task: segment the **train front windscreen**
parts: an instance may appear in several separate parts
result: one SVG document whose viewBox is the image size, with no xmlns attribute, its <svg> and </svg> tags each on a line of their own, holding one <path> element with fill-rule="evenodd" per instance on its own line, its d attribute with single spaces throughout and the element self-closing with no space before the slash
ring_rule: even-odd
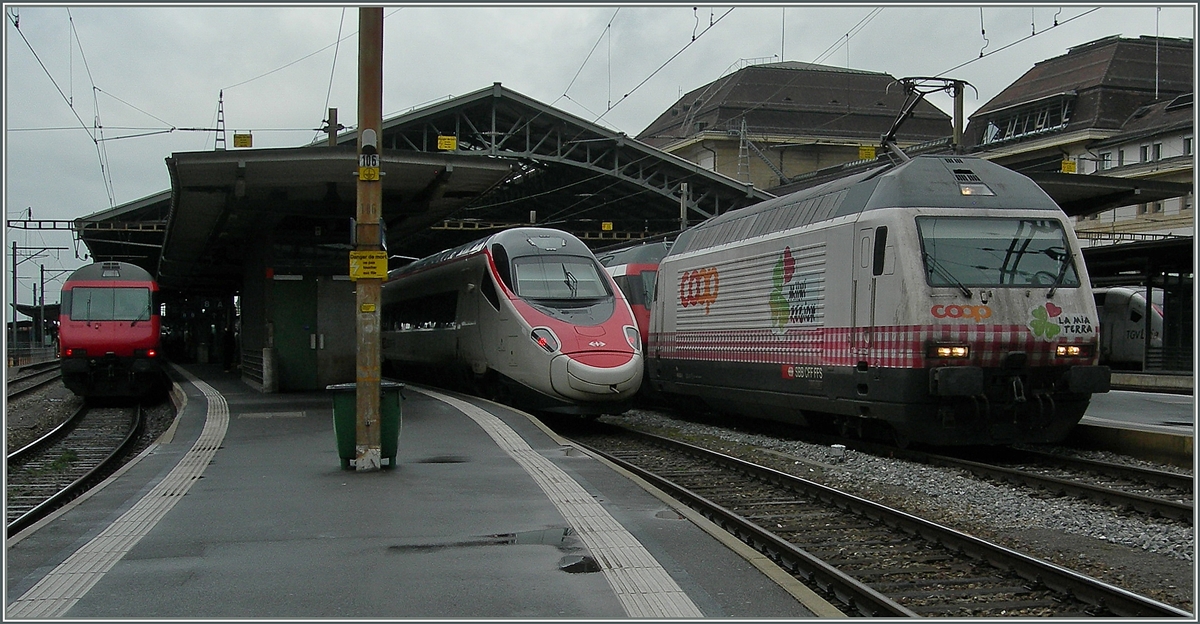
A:
<svg viewBox="0 0 1200 624">
<path fill-rule="evenodd" d="M 70 297 L 63 297 L 63 313 L 67 318 L 77 321 L 133 321 L 150 320 L 152 296 L 148 288 L 76 287 L 70 290 Z"/>
<path fill-rule="evenodd" d="M 611 295 L 596 263 L 589 258 L 574 256 L 555 256 L 540 255 L 514 258 L 513 267 L 516 294 L 524 299 L 547 300 L 568 300 L 605 298 Z"/>
<path fill-rule="evenodd" d="M 921 242 L 927 279 L 931 286 L 974 287 L 1005 286 L 1040 286 L 1079 287 L 1080 281 L 1072 261 L 1068 239 L 1059 221 L 1049 219 L 958 217 L 918 217 L 916 221 Z"/>
</svg>

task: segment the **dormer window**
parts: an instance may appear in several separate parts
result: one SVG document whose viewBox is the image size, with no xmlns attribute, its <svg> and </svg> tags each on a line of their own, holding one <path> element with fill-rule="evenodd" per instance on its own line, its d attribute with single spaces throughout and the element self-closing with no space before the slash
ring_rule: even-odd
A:
<svg viewBox="0 0 1200 624">
<path fill-rule="evenodd" d="M 992 144 L 1063 128 L 1069 123 L 1073 107 L 1074 93 L 1064 93 L 1030 103 L 1009 107 L 990 113 L 987 117 L 987 125 L 982 140 L 982 144 Z"/>
</svg>

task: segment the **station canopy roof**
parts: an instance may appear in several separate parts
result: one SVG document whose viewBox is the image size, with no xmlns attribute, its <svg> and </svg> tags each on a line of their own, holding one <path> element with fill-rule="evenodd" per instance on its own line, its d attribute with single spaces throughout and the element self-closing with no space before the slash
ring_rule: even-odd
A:
<svg viewBox="0 0 1200 624">
<path fill-rule="evenodd" d="M 683 206 L 689 224 L 796 189 L 759 190 L 502 87 L 496 85 L 385 120 L 380 141 L 384 219 L 388 252 L 394 257 L 420 258 L 509 227 L 531 223 L 571 231 L 595 248 L 679 230 Z M 154 273 L 165 288 L 186 291 L 231 291 L 240 287 L 247 250 L 267 242 L 299 259 L 348 255 L 356 202 L 357 133 L 338 135 L 335 145 L 174 153 L 167 161 L 173 188 L 125 205 L 77 219 L 75 228 L 95 259 L 131 261 Z M 1033 174 L 1033 178 L 1071 215 L 1091 214 L 1114 206 L 1180 196 L 1190 191 L 1189 185 L 1072 174 Z M 443 149 L 448 136 L 456 141 L 452 149 Z"/>
<path fill-rule="evenodd" d="M 570 231 L 595 247 L 678 230 L 684 206 L 691 223 L 774 196 L 648 146 L 628 136 L 574 116 L 495 84 L 488 88 L 385 120 L 380 141 L 383 194 L 382 212 L 388 251 L 394 257 L 420 258 L 512 226 L 531 223 Z M 96 260 L 121 259 L 139 264 L 156 274 L 163 287 L 184 290 L 233 290 L 240 284 L 247 250 L 268 243 L 300 258 L 323 254 L 347 255 L 357 203 L 357 132 L 338 135 L 335 147 L 322 143 L 297 148 L 245 149 L 176 153 L 167 159 L 172 190 L 78 220 L 80 235 Z M 136 241 L 128 231 L 153 225 Z"/>
</svg>

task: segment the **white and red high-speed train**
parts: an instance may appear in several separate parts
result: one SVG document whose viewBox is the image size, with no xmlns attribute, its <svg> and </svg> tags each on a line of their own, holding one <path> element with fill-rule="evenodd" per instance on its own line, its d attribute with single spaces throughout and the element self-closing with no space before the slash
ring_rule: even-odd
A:
<svg viewBox="0 0 1200 624">
<path fill-rule="evenodd" d="M 388 373 L 420 378 L 435 374 L 443 381 L 465 381 L 486 396 L 541 411 L 575 414 L 619 413 L 625 410 L 641 384 L 643 367 L 642 346 L 636 323 L 625 298 L 585 245 L 570 233 L 545 228 L 523 227 L 506 230 L 471 243 L 430 256 L 390 272 L 382 293 L 382 356 Z"/>
</svg>

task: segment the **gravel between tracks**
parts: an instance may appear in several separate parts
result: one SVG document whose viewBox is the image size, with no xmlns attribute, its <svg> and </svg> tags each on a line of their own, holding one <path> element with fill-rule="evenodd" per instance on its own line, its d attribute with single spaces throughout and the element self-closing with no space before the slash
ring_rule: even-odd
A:
<svg viewBox="0 0 1200 624">
<path fill-rule="evenodd" d="M 668 418 L 653 412 L 634 409 L 621 416 L 605 416 L 602 420 L 687 441 L 702 441 L 707 446 L 835 488 L 857 494 L 1075 570 L 1191 612 L 1196 580 L 1194 562 L 1195 528 L 1178 522 L 1124 515 L 1106 507 L 1066 497 L 1049 498 L 1018 487 L 992 484 L 957 469 L 926 466 L 901 460 L 872 456 L 847 450 L 839 462 L 828 447 L 733 430 L 725 427 Z"/>
<path fill-rule="evenodd" d="M 61 382 L 55 382 L 29 394 L 21 396 L 7 404 L 5 413 L 7 454 L 17 450 L 36 440 L 69 418 L 83 404 L 83 400 L 63 386 Z M 154 442 L 171 424 L 175 417 L 175 409 L 169 400 L 165 399 L 157 403 L 145 404 L 146 418 L 144 431 L 128 457 L 134 457 Z"/>
</svg>

